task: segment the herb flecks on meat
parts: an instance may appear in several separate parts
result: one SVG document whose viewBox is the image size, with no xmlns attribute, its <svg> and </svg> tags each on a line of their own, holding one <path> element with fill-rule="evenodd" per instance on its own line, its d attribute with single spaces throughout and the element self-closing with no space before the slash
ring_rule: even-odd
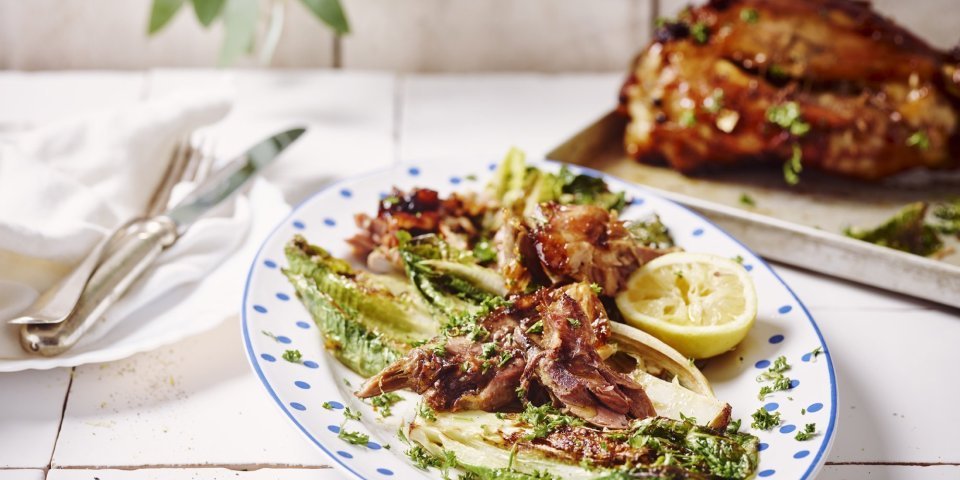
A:
<svg viewBox="0 0 960 480">
<path fill-rule="evenodd" d="M 496 411 L 518 407 L 518 384 L 524 401 L 537 405 L 551 403 L 559 406 L 565 412 L 598 426 L 624 428 L 631 419 L 655 415 L 654 408 L 641 387 L 626 376 L 609 369 L 596 350 L 605 344 L 609 333 L 605 310 L 588 285 L 576 284 L 567 287 L 543 290 L 512 299 L 512 305 L 495 309 L 475 322 L 489 334 L 487 343 L 472 341 L 467 334 L 440 337 L 414 350 L 369 380 L 357 394 L 363 398 L 403 388 L 423 394 L 427 404 L 437 411 L 485 410 Z M 488 356 L 491 348 L 483 346 L 492 341 L 497 350 L 508 354 L 502 361 L 492 365 Z M 439 356 L 432 346 L 443 342 L 443 354 Z M 542 329 L 533 328 L 539 321 Z"/>
</svg>

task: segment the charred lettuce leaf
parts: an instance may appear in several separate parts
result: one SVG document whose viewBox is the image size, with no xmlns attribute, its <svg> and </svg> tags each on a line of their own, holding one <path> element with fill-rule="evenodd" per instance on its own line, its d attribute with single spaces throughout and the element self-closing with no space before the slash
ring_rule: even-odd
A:
<svg viewBox="0 0 960 480">
<path fill-rule="evenodd" d="M 438 333 L 438 323 L 423 306 L 416 302 L 415 292 L 402 280 L 355 270 L 346 262 L 332 256 L 321 247 L 310 244 L 298 234 L 284 248 L 289 266 L 282 271 L 294 287 L 299 298 L 307 308 L 324 337 L 325 346 L 347 367 L 363 376 L 372 376 L 400 357 L 415 343 L 427 340 Z"/>
<path fill-rule="evenodd" d="M 904 207 L 887 221 L 873 229 L 866 229 L 853 227 L 845 229 L 844 234 L 852 238 L 911 253 L 924 256 L 932 255 L 941 249 L 943 245 L 936 228 L 925 222 L 928 204 L 924 202 L 915 202 Z"/>
</svg>

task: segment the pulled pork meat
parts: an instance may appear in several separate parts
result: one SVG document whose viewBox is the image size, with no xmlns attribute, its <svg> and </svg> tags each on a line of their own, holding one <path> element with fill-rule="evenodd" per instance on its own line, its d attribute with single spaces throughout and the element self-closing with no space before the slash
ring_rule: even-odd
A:
<svg viewBox="0 0 960 480">
<path fill-rule="evenodd" d="M 673 250 L 647 247 L 632 237 L 624 222 L 619 220 L 616 213 L 594 205 L 562 205 L 555 203 L 544 203 L 539 206 L 537 211 L 526 223 L 514 218 L 505 220 L 494 239 L 498 249 L 498 266 L 513 291 L 521 291 L 531 280 L 553 286 L 573 281 L 594 283 L 600 286 L 604 294 L 612 296 L 621 290 L 631 273 L 650 260 Z"/>
<path fill-rule="evenodd" d="M 366 259 L 369 269 L 378 272 L 385 272 L 394 268 L 403 269 L 396 251 L 397 241 L 396 232 L 403 230 L 407 231 L 413 236 L 428 234 L 437 234 L 453 247 L 463 250 L 468 250 L 479 234 L 481 221 L 488 207 L 477 199 L 475 194 L 454 194 L 444 199 L 434 190 L 418 188 L 405 192 L 395 188 L 391 194 L 380 201 L 376 218 L 363 213 L 355 215 L 355 221 L 361 232 L 348 240 L 356 256 Z"/>
<path fill-rule="evenodd" d="M 642 387 L 623 374 L 616 372 L 605 364 L 598 350 L 605 348 L 610 331 L 604 307 L 588 285 L 574 284 L 562 288 L 542 289 L 535 293 L 515 297 L 511 305 L 498 308 L 478 319 L 472 328 L 462 328 L 460 335 L 440 336 L 417 348 L 367 381 L 356 394 L 362 399 L 407 387 L 423 396 L 428 405 L 438 411 L 519 409 L 521 402 L 550 403 L 599 427 L 626 428 L 632 419 L 654 416 L 656 411 Z"/>
</svg>

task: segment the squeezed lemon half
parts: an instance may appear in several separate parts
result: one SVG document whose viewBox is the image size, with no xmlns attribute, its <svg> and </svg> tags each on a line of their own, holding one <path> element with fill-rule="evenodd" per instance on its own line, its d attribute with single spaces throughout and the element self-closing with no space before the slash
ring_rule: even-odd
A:
<svg viewBox="0 0 960 480">
<path fill-rule="evenodd" d="M 647 263 L 631 275 L 624 290 L 616 296 L 616 303 L 627 323 L 646 331 L 673 347 L 685 356 L 697 359 L 712 357 L 732 349 L 745 337 L 755 320 L 757 312 L 756 290 L 748 272 L 741 264 L 723 257 L 700 253 L 676 252 L 659 257 Z"/>
</svg>

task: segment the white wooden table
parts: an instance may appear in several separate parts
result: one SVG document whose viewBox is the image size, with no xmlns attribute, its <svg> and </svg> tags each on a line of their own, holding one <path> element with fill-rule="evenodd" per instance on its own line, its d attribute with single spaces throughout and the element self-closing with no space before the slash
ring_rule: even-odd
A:
<svg viewBox="0 0 960 480">
<path fill-rule="evenodd" d="M 514 144 L 537 156 L 612 106 L 621 75 L 398 76 L 382 73 L 307 71 L 259 72 L 155 71 L 128 73 L 0 73 L 0 134 L 100 107 L 119 105 L 190 85 L 213 84 L 228 74 L 238 86 L 238 104 L 224 126 L 222 142 L 241 146 L 274 124 L 306 120 L 311 133 L 266 175 L 283 188 L 291 204 L 334 179 L 409 159 L 448 158 L 452 161 L 497 158 Z M 56 479 L 227 478 L 256 479 L 341 478 L 321 452 L 308 443 L 280 413 L 252 373 L 242 352 L 237 318 L 230 319 L 211 331 L 129 359 L 68 369 L 0 374 L 0 479 Z M 821 479 L 871 478 L 960 479 L 960 381 L 960 316 L 956 311 L 782 266 L 775 266 L 817 319 L 836 363 L 840 393 L 838 436 Z M 210 300 L 239 303 L 234 297 Z"/>
</svg>

